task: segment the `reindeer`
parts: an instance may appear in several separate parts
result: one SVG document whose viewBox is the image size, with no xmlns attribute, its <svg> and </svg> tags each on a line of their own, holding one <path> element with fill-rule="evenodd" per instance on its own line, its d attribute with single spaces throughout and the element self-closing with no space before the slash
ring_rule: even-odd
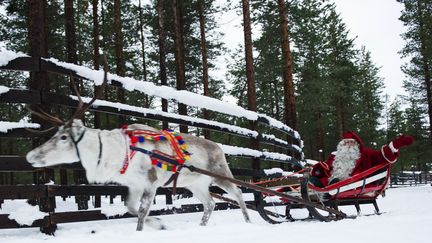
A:
<svg viewBox="0 0 432 243">
<path fill-rule="evenodd" d="M 138 216 L 137 231 L 142 231 L 144 222 L 155 223 L 154 219 L 147 217 L 158 187 L 165 186 L 172 186 L 173 182 L 163 185 L 172 177 L 172 172 L 163 170 L 152 165 L 150 157 L 143 153 L 136 153 L 134 157 L 130 159 L 128 168 L 124 173 L 120 173 L 129 152 L 130 140 L 122 129 L 103 130 L 86 127 L 80 119 L 73 119 L 86 111 L 96 99 L 94 98 L 85 106 L 76 89 L 79 100 L 79 105 L 77 111 L 68 122 L 64 122 L 46 113 L 32 111 L 37 115 L 62 124 L 54 136 L 46 142 L 28 153 L 25 159 L 35 167 L 47 167 L 55 165 L 72 163 L 80 161 L 85 170 L 87 179 L 91 183 L 103 183 L 114 182 L 128 187 L 127 207 L 130 212 Z M 216 184 L 230 194 L 238 203 L 246 222 L 250 222 L 245 203 L 240 189 L 230 182 L 183 169 L 179 172 L 177 185 L 188 189 L 203 203 L 204 211 L 200 225 L 206 225 L 215 206 L 215 203 L 210 194 L 209 189 L 210 184 Z M 184 165 L 192 165 L 226 177 L 233 177 L 228 165 L 223 151 L 216 143 L 202 138 L 187 134 L 180 134 L 188 146 L 188 150 L 191 154 L 190 159 L 186 161 Z M 135 146 L 151 151 L 155 150 L 171 155 L 173 152 L 168 141 L 146 141 Z M 152 127 L 140 124 L 132 124 L 127 129 L 159 131 Z"/>
</svg>

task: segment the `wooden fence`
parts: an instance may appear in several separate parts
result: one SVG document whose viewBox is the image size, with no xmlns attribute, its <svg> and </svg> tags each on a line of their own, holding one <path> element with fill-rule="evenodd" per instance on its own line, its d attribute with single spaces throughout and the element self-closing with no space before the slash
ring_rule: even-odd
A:
<svg viewBox="0 0 432 243">
<path fill-rule="evenodd" d="M 81 164 L 73 164 L 51 168 L 35 169 L 26 161 L 24 156 L 10 155 L 0 155 L 0 208 L 5 199 L 28 199 L 29 203 L 39 205 L 40 210 L 49 214 L 45 217 L 35 221 L 29 226 L 20 225 L 6 215 L 0 215 L 0 228 L 33 227 L 40 227 L 41 231 L 47 233 L 53 233 L 59 223 L 107 219 L 97 208 L 101 206 L 101 197 L 108 196 L 111 200 L 118 195 L 124 199 L 127 194 L 127 187 L 115 185 L 87 185 Z M 131 105 L 120 108 L 111 102 L 106 101 L 97 103 L 89 109 L 93 112 L 104 113 L 174 123 L 222 133 L 227 136 L 240 137 L 252 140 L 261 145 L 262 150 L 249 153 L 244 149 L 237 149 L 226 154 L 229 160 L 235 158 L 246 158 L 252 161 L 251 166 L 231 168 L 234 175 L 246 179 L 280 176 L 278 173 L 269 175 L 261 168 L 262 161 L 272 161 L 272 164 L 291 170 L 301 168 L 303 159 L 302 141 L 296 132 L 265 116 L 255 113 L 256 118 L 242 118 L 236 117 L 231 114 L 224 114 L 235 118 L 230 120 L 240 121 L 244 124 L 252 122 L 258 124 L 256 132 L 233 124 L 210 121 L 158 111 L 151 110 Z M 48 104 L 58 107 L 76 107 L 77 100 L 70 96 L 39 90 L 12 89 L 0 94 L 0 103 L 18 104 L 19 103 L 36 105 L 41 104 Z M 67 68 L 55 61 L 32 57 L 19 57 L 9 61 L 5 66 L 0 66 L 0 70 L 7 70 L 55 73 L 90 80 L 89 76 L 78 74 L 77 67 Z M 90 197 L 94 199 L 95 210 L 90 210 L 66 212 L 56 212 L 56 197 L 72 197 L 76 197 L 77 209 L 88 209 Z M 14 128 L 5 133 L 0 133 L 0 139 L 16 139 L 21 138 L 34 139 L 38 136 L 22 128 Z M 156 210 L 151 211 L 150 215 L 158 215 L 172 213 L 192 212 L 202 210 L 202 205 L 183 205 L 179 208 Z M 33 176 L 33 183 L 28 185 L 17 185 L 14 179 L 15 173 L 31 172 Z M 111 87 L 123 89 L 125 82 L 119 77 L 114 76 L 108 80 Z M 158 195 L 165 195 L 166 204 L 172 204 L 171 190 L 167 188 L 158 188 Z M 217 203 L 216 210 L 225 209 L 235 207 L 226 203 Z M 73 171 L 73 182 L 68 181 L 68 171 Z M 219 188 L 211 188 L 214 193 L 224 193 Z M 132 217 L 130 214 L 113 217 L 116 218 Z M 179 189 L 179 193 L 189 194 L 186 190 Z M 54 183 L 46 184 L 51 179 Z M 260 131 L 270 132 L 270 135 Z M 216 108 L 215 112 L 222 112 Z"/>
<path fill-rule="evenodd" d="M 428 172 L 420 171 L 399 171 L 401 172 L 393 173 L 391 175 L 391 185 L 392 187 L 403 186 L 414 186 L 428 184 L 432 184 L 432 173 Z"/>
</svg>

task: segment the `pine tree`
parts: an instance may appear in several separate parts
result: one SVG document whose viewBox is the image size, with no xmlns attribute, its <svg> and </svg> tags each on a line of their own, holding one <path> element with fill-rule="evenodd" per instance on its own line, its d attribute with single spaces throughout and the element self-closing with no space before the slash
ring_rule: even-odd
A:
<svg viewBox="0 0 432 243">
<path fill-rule="evenodd" d="M 260 26 L 262 31 L 261 35 L 254 42 L 254 48 L 258 54 L 254 60 L 254 67 L 256 76 L 257 110 L 262 113 L 269 115 L 277 119 L 282 120 L 284 119 L 284 99 L 285 95 L 284 88 L 282 58 L 281 51 L 280 18 L 278 14 L 278 7 L 274 1 L 254 1 L 252 5 L 253 13 L 253 20 L 255 24 Z"/>
<path fill-rule="evenodd" d="M 396 137 L 400 134 L 404 134 L 406 130 L 406 120 L 404 112 L 400 108 L 403 102 L 402 98 L 398 96 L 395 99 L 391 104 L 389 110 L 389 119 L 387 131 L 388 138 L 392 139 Z M 407 168 L 408 168 L 407 162 L 402 158 L 403 159 L 399 159 L 398 163 L 395 164 L 395 169 L 398 170 L 403 170 Z M 401 156 L 404 156 L 403 153 Z"/>
<path fill-rule="evenodd" d="M 432 2 L 428 0 L 398 0 L 404 7 L 400 19 L 408 29 L 406 33 L 404 33 L 403 37 L 407 43 L 401 52 L 403 57 L 410 57 L 410 62 L 403 67 L 403 70 L 407 76 L 408 80 L 405 80 L 404 85 L 413 98 L 418 99 L 422 105 L 418 108 L 422 108 L 427 110 L 429 121 L 429 141 L 432 145 L 432 127 L 430 124 L 432 120 L 432 86 L 431 82 L 432 60 L 432 20 L 431 16 L 432 8 Z"/>
<path fill-rule="evenodd" d="M 379 131 L 379 120 L 381 116 L 381 112 L 383 109 L 383 103 L 381 99 L 381 93 L 384 86 L 382 78 L 378 77 L 379 69 L 372 63 L 370 52 L 366 51 L 365 47 L 362 47 L 358 56 L 356 65 L 358 70 L 355 77 L 359 88 L 355 91 L 354 104 L 354 110 L 356 110 L 355 114 L 353 118 L 357 133 L 362 134 L 362 140 L 369 145 L 373 145 L 380 141 L 381 134 Z"/>
<path fill-rule="evenodd" d="M 294 2 L 291 6 L 292 10 L 293 28 L 293 39 L 297 49 L 294 54 L 295 71 L 297 75 L 297 86 L 298 94 L 297 104 L 299 116 L 299 128 L 306 145 L 305 152 L 308 157 L 316 159 L 324 159 L 326 152 L 326 144 L 334 145 L 326 140 L 327 131 L 331 131 L 326 124 L 331 124 L 330 115 L 329 115 L 331 107 L 330 101 L 331 93 L 329 81 L 325 76 L 325 61 L 328 53 L 327 46 L 328 41 L 325 37 L 329 20 L 328 14 L 329 4 L 324 2 L 312 0 Z"/>
<path fill-rule="evenodd" d="M 350 130 L 355 127 L 350 118 L 353 116 L 353 103 L 354 91 L 357 87 L 354 77 L 356 73 L 355 67 L 353 61 L 355 54 L 353 47 L 353 40 L 348 38 L 348 32 L 345 25 L 337 13 L 333 6 L 330 10 L 329 15 L 329 21 L 326 33 L 328 42 L 326 47 L 328 51 L 327 56 L 325 59 L 326 65 L 325 75 L 328 80 L 328 85 L 332 88 L 334 93 L 332 103 L 334 110 L 335 122 L 332 124 L 335 124 L 334 130 L 340 138 L 345 131 Z"/>
<path fill-rule="evenodd" d="M 427 127 L 425 123 L 426 113 L 422 112 L 422 110 L 418 108 L 422 104 L 418 104 L 416 99 L 410 98 L 408 99 L 409 107 L 405 110 L 406 124 L 406 134 L 412 134 L 416 142 L 406 150 L 407 155 L 402 158 L 404 158 L 417 168 L 417 170 L 421 170 L 426 171 L 427 167 L 426 164 L 430 161 L 430 157 L 432 154 L 432 149 L 428 142 L 428 138 Z"/>
</svg>

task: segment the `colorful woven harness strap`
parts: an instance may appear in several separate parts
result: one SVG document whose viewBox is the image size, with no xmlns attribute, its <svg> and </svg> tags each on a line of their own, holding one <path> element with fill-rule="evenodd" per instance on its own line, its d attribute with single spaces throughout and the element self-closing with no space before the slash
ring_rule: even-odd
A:
<svg viewBox="0 0 432 243">
<path fill-rule="evenodd" d="M 146 140 L 151 141 L 169 141 L 170 146 L 174 153 L 174 156 L 172 156 L 157 150 L 154 150 L 149 153 L 147 153 L 150 157 L 153 165 L 163 169 L 167 171 L 177 172 L 179 168 L 184 162 L 190 158 L 190 154 L 187 150 L 185 142 L 181 136 L 173 131 L 169 130 L 165 130 L 158 132 L 147 130 L 134 130 L 128 129 L 128 126 L 123 126 L 122 129 L 125 134 L 129 136 L 131 152 L 127 152 L 126 157 L 124 161 L 122 169 L 120 171 L 121 175 L 125 173 L 132 159 L 137 151 L 136 147 L 137 143 L 144 143 Z M 177 163 L 176 165 L 172 163 L 173 158 Z"/>
</svg>

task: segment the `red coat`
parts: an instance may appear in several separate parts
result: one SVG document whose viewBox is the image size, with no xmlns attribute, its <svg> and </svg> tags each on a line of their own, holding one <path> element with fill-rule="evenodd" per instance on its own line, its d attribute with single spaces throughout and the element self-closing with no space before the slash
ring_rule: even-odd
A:
<svg viewBox="0 0 432 243">
<path fill-rule="evenodd" d="M 351 174 L 351 176 L 364 171 L 376 165 L 381 164 L 388 163 L 392 163 L 396 162 L 399 152 L 395 153 L 390 149 L 388 145 L 384 145 L 380 150 L 374 150 L 370 148 L 365 147 L 363 141 L 353 132 L 349 132 L 344 135 L 343 139 L 349 138 L 353 138 L 359 143 L 361 156 L 356 162 L 356 164 Z M 329 182 L 328 179 L 331 175 L 332 169 L 333 169 L 332 165 L 335 159 L 335 155 L 331 154 L 326 161 L 317 163 L 313 167 L 311 174 L 319 178 L 323 186 L 327 186 Z"/>
</svg>

